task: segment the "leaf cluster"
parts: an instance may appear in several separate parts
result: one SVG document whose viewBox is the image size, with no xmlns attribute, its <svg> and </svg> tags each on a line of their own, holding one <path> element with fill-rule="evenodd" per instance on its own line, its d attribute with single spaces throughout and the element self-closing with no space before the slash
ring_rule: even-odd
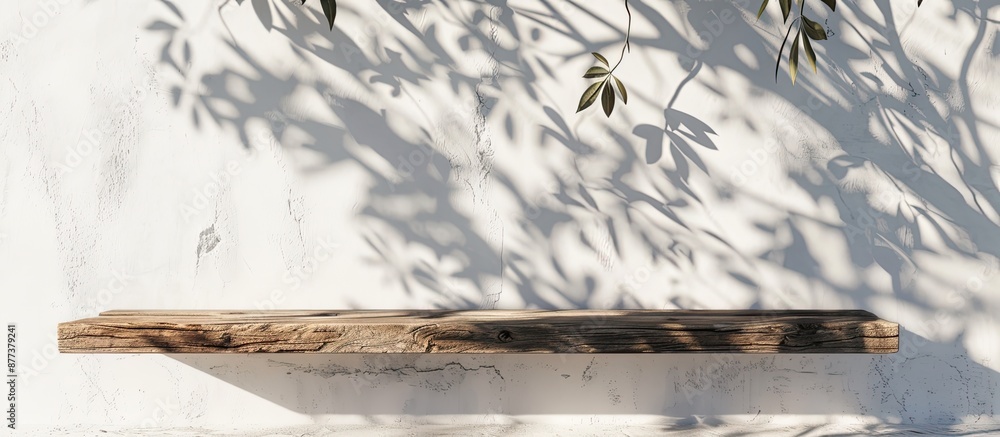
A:
<svg viewBox="0 0 1000 437">
<path fill-rule="evenodd" d="M 784 49 L 793 30 L 798 24 L 798 29 L 790 47 L 788 57 L 789 75 L 794 86 L 798 72 L 800 46 L 805 55 L 807 61 L 815 73 L 817 69 L 817 57 L 812 45 L 811 41 L 827 40 L 827 33 L 823 26 L 804 14 L 805 0 L 795 0 L 799 5 L 799 16 L 790 23 L 778 53 L 775 68 L 775 80 L 777 80 L 780 69 L 781 59 Z M 792 8 L 792 0 L 777 0 L 779 5 L 784 23 L 788 23 Z M 837 0 L 818 0 L 823 3 L 832 11 L 836 11 Z M 771 0 L 763 0 L 757 14 L 758 21 Z M 922 0 L 917 0 L 918 7 L 922 4 Z"/>
<path fill-rule="evenodd" d="M 605 114 L 609 117 L 613 111 L 616 99 L 615 87 L 619 91 L 617 96 L 621 98 L 623 104 L 627 104 L 628 94 L 625 86 L 621 80 L 613 75 L 613 68 L 611 68 L 606 58 L 597 52 L 592 52 L 592 54 L 603 66 L 596 66 L 589 68 L 583 77 L 601 79 L 589 86 L 584 92 L 578 105 L 577 112 L 584 110 L 593 104 L 600 94 L 602 106 Z"/>
</svg>

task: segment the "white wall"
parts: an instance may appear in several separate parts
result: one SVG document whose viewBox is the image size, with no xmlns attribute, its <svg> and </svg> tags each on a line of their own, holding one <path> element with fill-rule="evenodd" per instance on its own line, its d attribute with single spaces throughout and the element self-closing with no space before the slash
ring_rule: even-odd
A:
<svg viewBox="0 0 1000 437">
<path fill-rule="evenodd" d="M 619 2 L 512 0 L 425 2 L 342 1 L 335 31 L 325 29 L 318 2 L 163 1 L 15 1 L 0 14 L 0 284 L 4 322 L 17 322 L 19 337 L 18 425 L 82 430 L 93 425 L 260 429 L 305 424 L 542 422 L 555 424 L 720 423 L 998 423 L 1000 198 L 1000 115 L 998 1 L 936 1 L 843 2 L 827 23 L 833 35 L 819 46 L 820 72 L 803 67 L 797 85 L 773 78 L 773 62 L 784 29 L 775 9 L 756 23 L 756 2 L 634 0 L 631 48 L 619 70 L 631 99 L 608 119 L 597 108 L 574 114 L 595 49 L 616 61 L 627 19 Z M 357 356 L 55 355 L 55 324 L 114 308 L 483 308 L 863 308 L 902 324 L 901 353 L 887 356 L 822 355 L 494 356 Z M 809 5 L 822 23 L 828 12 Z"/>
</svg>

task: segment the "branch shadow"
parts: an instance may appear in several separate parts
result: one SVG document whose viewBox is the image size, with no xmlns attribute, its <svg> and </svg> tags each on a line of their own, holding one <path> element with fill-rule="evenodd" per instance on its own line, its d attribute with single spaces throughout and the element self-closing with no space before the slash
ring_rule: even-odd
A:
<svg viewBox="0 0 1000 437">
<path fill-rule="evenodd" d="M 409 415 L 560 414 L 575 415 L 639 414 L 660 416 L 676 426 L 732 422 L 734 416 L 797 414 L 833 416 L 851 414 L 875 417 L 884 423 L 961 424 L 971 416 L 977 421 L 994 414 L 992 405 L 981 401 L 989 398 L 1000 383 L 997 373 L 972 361 L 955 345 L 933 342 L 905 330 L 901 332 L 901 345 L 920 345 L 920 354 L 910 357 L 901 354 L 879 355 L 850 354 L 833 356 L 826 354 L 599 354 L 487 355 L 465 354 L 347 354 L 338 356 L 301 354 L 167 354 L 172 359 L 245 390 L 289 410 L 312 415 L 361 415 L 402 414 Z M 935 373 L 955 389 L 943 393 L 935 391 L 939 381 L 926 376 Z M 804 394 L 814 389 L 828 393 L 820 399 Z M 951 369 L 941 375 L 941 366 Z"/>
<path fill-rule="evenodd" d="M 204 49 L 184 37 L 185 14 L 170 1 L 162 0 L 166 11 L 146 29 L 166 34 L 160 66 L 203 91 L 171 90 L 176 111 L 190 111 L 193 126 L 236 131 L 248 152 L 282 155 L 301 148 L 322 157 L 322 164 L 294 169 L 305 175 L 340 165 L 360 169 L 369 182 L 355 211 L 368 252 L 363 256 L 410 296 L 434 295 L 431 306 L 447 309 L 494 308 L 505 299 L 527 308 L 786 308 L 835 307 L 895 311 L 908 321 L 935 320 L 904 332 L 911 351 L 888 357 L 738 356 L 724 366 L 707 356 L 310 356 L 170 357 L 294 411 L 310 414 L 656 414 L 675 418 L 735 414 L 863 414 L 888 423 L 930 421 L 949 424 L 995 415 L 997 372 L 972 358 L 966 334 L 996 306 L 934 263 L 960 263 L 985 285 L 1000 269 L 999 197 L 992 178 L 989 145 L 996 120 L 974 108 L 978 66 L 990 36 L 994 1 L 954 5 L 952 21 L 971 19 L 978 24 L 957 76 L 936 57 L 914 61 L 914 50 L 895 37 L 908 30 L 897 21 L 908 13 L 887 2 L 855 11 L 856 22 L 829 16 L 829 33 L 862 35 L 869 47 L 826 42 L 820 74 L 802 77 L 795 87 L 777 83 L 759 66 L 773 62 L 779 23 L 755 20 L 739 5 L 693 2 L 676 17 L 647 1 L 629 2 L 645 31 L 632 36 L 633 51 L 678 60 L 668 67 L 646 62 L 653 88 L 673 89 L 665 106 L 656 93 L 634 93 L 630 108 L 654 108 L 643 115 L 620 109 L 626 127 L 565 116 L 571 105 L 559 100 L 566 92 L 544 88 L 595 51 L 618 51 L 625 29 L 588 6 L 540 0 L 534 8 L 502 0 L 463 3 L 379 2 L 370 9 L 344 4 L 341 22 L 372 16 L 376 32 L 348 23 L 328 34 L 318 13 L 307 6 L 250 4 L 284 57 L 300 67 L 276 68 L 260 52 L 226 39 L 216 47 L 241 65 L 191 74 Z M 544 158 L 518 166 L 502 165 L 491 139 L 502 137 L 510 152 Z M 742 134 L 768 138 L 763 148 L 742 151 Z M 299 111 L 297 95 L 324 102 L 322 111 Z M 928 295 L 936 286 L 950 291 L 957 304 Z M 873 270 L 890 278 L 887 286 L 862 274 Z M 845 68 L 874 57 L 879 68 Z M 542 41 L 567 41 L 567 49 L 546 49 Z M 831 393 L 824 399 L 801 399 L 803 392 Z M 602 37 L 591 37 L 586 25 L 606 29 Z M 225 16 L 239 17 L 246 5 L 238 3 Z M 717 33 L 704 24 L 716 19 L 725 25 Z M 674 88 L 662 78 L 685 76 Z M 946 379 L 926 379 L 953 368 Z M 737 103 L 711 106 L 711 98 Z M 721 376 L 701 377 L 715 367 Z"/>
</svg>

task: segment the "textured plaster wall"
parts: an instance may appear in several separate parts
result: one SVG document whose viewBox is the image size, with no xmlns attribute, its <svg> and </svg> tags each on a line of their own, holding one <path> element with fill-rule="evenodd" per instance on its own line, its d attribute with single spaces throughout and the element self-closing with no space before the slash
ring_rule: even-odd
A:
<svg viewBox="0 0 1000 437">
<path fill-rule="evenodd" d="M 783 69 L 775 84 L 772 64 L 784 30 L 774 9 L 755 21 L 756 5 L 745 1 L 630 1 L 633 18 L 631 49 L 619 70 L 631 97 L 609 120 L 596 109 L 574 114 L 595 49 L 616 61 L 627 21 L 621 4 L 554 0 L 428 1 L 342 1 L 336 29 L 324 29 L 319 2 L 49 0 L 11 2 L 0 15 L 0 284 L 3 322 L 16 322 L 19 335 L 18 424 L 27 427 L 186 427 L 260 429 L 279 426 L 383 423 L 498 424 L 520 422 L 588 425 L 733 423 L 809 425 L 821 423 L 996 424 L 1000 384 L 1000 277 L 1000 153 L 999 2 L 928 0 L 918 11 L 912 1 L 841 2 L 836 15 L 809 4 L 831 39 L 819 45 L 820 73 L 804 68 L 794 88 Z M 902 325 L 901 353 L 888 356 L 730 356 L 358 356 L 56 355 L 55 325 L 115 308 L 865 308 Z"/>
</svg>

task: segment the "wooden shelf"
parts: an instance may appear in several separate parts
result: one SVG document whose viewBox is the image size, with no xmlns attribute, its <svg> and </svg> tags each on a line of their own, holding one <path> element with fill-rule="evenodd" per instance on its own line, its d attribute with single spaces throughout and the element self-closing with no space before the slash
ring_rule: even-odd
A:
<svg viewBox="0 0 1000 437">
<path fill-rule="evenodd" d="M 453 311 L 447 310 L 249 311 L 118 311 L 106 311 L 95 317 L 58 324 L 59 351 L 66 353 L 646 353 L 710 352 L 715 353 L 892 353 L 898 351 L 898 324 L 883 320 L 864 310 L 481 310 Z"/>
</svg>

